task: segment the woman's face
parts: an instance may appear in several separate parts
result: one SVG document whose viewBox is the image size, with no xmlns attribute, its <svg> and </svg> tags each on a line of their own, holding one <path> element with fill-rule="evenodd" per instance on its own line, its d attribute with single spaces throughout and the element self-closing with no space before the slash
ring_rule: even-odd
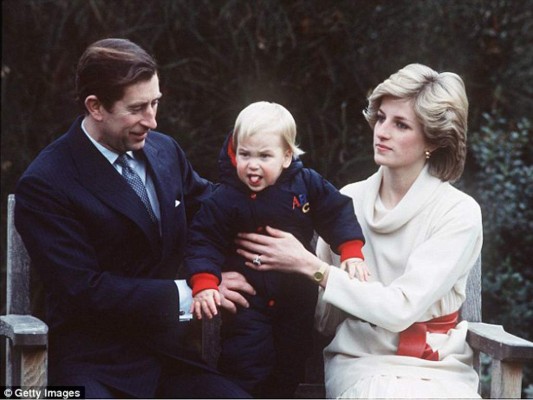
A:
<svg viewBox="0 0 533 400">
<path fill-rule="evenodd" d="M 410 100 L 387 97 L 383 97 L 377 116 L 377 121 L 374 127 L 374 159 L 377 164 L 391 169 L 408 171 L 417 169 L 421 170 L 426 162 L 425 151 L 428 150 L 423 133 L 422 125 L 418 121 L 415 114 L 412 102 Z"/>
</svg>

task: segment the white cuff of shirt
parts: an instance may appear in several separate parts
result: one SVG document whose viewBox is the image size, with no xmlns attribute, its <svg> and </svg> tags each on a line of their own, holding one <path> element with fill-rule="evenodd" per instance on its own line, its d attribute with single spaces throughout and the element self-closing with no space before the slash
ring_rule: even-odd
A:
<svg viewBox="0 0 533 400">
<path fill-rule="evenodd" d="M 192 304 L 192 290 L 187 284 L 185 280 L 175 280 L 176 285 L 179 293 L 179 298 L 180 302 L 179 307 L 179 321 L 187 321 L 192 320 L 193 316 L 190 312 L 190 308 Z"/>
</svg>

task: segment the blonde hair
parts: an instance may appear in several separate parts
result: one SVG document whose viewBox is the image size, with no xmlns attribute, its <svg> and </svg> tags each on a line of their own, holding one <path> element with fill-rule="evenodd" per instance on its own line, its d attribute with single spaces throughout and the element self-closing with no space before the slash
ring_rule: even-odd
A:
<svg viewBox="0 0 533 400">
<path fill-rule="evenodd" d="M 439 73 L 424 65 L 418 64 L 410 64 L 392 75 L 386 80 L 376 87 L 368 98 L 368 107 L 363 113 L 370 126 L 374 128 L 377 120 L 377 116 L 383 97 L 389 97 L 411 100 L 418 120 L 421 124 L 426 142 L 435 147 L 428 161 L 430 173 L 444 181 L 454 181 L 460 178 L 463 172 L 466 156 L 466 147 L 468 108 L 468 102 L 463 81 L 458 75 L 450 72 Z"/>
<path fill-rule="evenodd" d="M 233 148 L 236 149 L 239 142 L 243 139 L 256 134 L 276 134 L 281 136 L 287 146 L 292 152 L 295 158 L 304 153 L 296 144 L 296 124 L 294 119 L 290 112 L 284 107 L 276 103 L 262 101 L 250 104 L 240 112 L 236 120 L 233 135 Z"/>
</svg>

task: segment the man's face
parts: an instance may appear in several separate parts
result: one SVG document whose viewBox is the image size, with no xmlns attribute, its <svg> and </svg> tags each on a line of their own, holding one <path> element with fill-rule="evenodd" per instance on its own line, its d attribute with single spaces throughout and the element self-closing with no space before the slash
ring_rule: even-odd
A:
<svg viewBox="0 0 533 400">
<path fill-rule="evenodd" d="M 120 154 L 129 151 L 139 150 L 143 148 L 149 131 L 157 127 L 156 117 L 159 100 L 162 96 L 159 87 L 159 80 L 156 73 L 150 80 L 139 82 L 127 87 L 122 98 L 115 103 L 109 112 L 101 105 L 101 119 L 97 125 L 97 130 L 94 139 L 107 148 Z"/>
</svg>

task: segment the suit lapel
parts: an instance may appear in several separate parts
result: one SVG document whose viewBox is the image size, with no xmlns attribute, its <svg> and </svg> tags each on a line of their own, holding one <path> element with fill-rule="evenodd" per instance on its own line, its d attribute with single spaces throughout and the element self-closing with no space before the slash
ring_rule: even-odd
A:
<svg viewBox="0 0 533 400">
<path fill-rule="evenodd" d="M 69 131 L 69 141 L 72 151 L 74 162 L 77 167 L 81 184 L 85 187 L 105 204 L 134 221 L 143 231 L 148 238 L 154 250 L 159 249 L 159 236 L 158 227 L 151 220 L 140 199 L 118 172 L 90 141 L 81 129 L 81 123 L 82 117 L 80 117 Z"/>
<path fill-rule="evenodd" d="M 165 153 L 160 151 L 152 142 L 149 135 L 143 150 L 151 176 L 153 180 L 159 203 L 161 218 L 161 229 L 163 240 L 168 237 L 172 237 L 172 233 L 178 220 L 175 215 L 175 195 L 173 189 L 175 185 L 171 184 L 180 178 L 171 175 L 169 167 L 172 160 L 165 160 Z"/>
</svg>

